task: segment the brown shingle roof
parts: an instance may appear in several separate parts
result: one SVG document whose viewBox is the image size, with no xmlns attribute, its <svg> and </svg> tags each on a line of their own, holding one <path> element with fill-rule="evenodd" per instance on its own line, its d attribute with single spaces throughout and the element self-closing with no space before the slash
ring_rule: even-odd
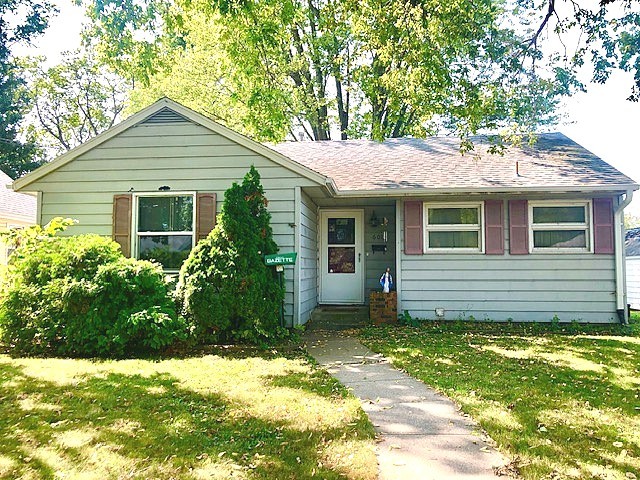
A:
<svg viewBox="0 0 640 480">
<path fill-rule="evenodd" d="M 29 222 L 35 222 L 37 203 L 36 198 L 30 195 L 14 192 L 6 187 L 12 183 L 12 179 L 0 170 L 0 218 L 4 218 L 21 220 Z"/>
<path fill-rule="evenodd" d="M 312 142 L 287 142 L 271 146 L 275 150 L 304 165 L 334 180 L 339 192 L 382 190 L 406 191 L 412 189 L 460 189 L 498 191 L 502 189 L 543 190 L 566 187 L 598 187 L 627 188 L 635 182 L 561 133 L 539 134 L 535 146 L 511 147 L 502 155 L 488 153 L 489 144 L 486 137 L 472 137 L 475 147 L 474 151 L 461 156 L 459 139 L 450 137 L 434 137 L 425 139 L 403 138 L 386 140 L 382 142 L 359 140 Z M 517 161 L 519 174 L 515 174 Z"/>
</svg>

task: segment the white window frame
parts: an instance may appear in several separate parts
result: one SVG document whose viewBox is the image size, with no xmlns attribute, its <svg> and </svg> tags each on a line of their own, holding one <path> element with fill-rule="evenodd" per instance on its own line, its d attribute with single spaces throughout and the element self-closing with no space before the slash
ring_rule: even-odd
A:
<svg viewBox="0 0 640 480">
<path fill-rule="evenodd" d="M 192 238 L 192 250 L 196 244 L 196 219 L 197 205 L 196 207 L 197 196 L 195 191 L 169 191 L 163 192 L 153 191 L 151 192 L 139 192 L 133 193 L 132 199 L 134 207 L 132 211 L 132 243 L 131 248 L 134 258 L 139 259 L 139 243 L 138 238 L 140 235 L 145 236 L 182 236 L 191 234 Z M 158 197 L 173 197 L 175 196 L 192 196 L 193 200 L 192 227 L 192 231 L 160 232 L 150 232 L 138 231 L 139 207 L 139 198 Z M 164 271 L 169 272 L 176 272 L 180 270 L 176 269 L 166 269 L 165 267 Z"/>
<path fill-rule="evenodd" d="M 543 200 L 539 201 L 528 201 L 528 208 L 529 244 L 529 252 L 534 253 L 592 253 L 594 241 L 593 236 L 593 225 L 592 204 L 591 200 Z M 585 230 L 586 247 L 534 247 L 534 231 L 538 230 L 555 231 L 568 230 Z M 555 223 L 533 224 L 533 209 L 536 207 L 575 207 L 578 206 L 585 208 L 585 223 Z"/>
<path fill-rule="evenodd" d="M 423 205 L 423 251 L 426 253 L 472 253 L 483 254 L 485 249 L 484 240 L 484 202 L 480 201 L 478 202 L 450 202 L 446 203 L 438 202 L 425 202 Z M 478 248 L 437 248 L 429 246 L 429 232 L 442 231 L 448 232 L 457 231 L 478 231 Z M 429 209 L 435 209 L 436 208 L 479 208 L 479 224 L 447 224 L 429 225 Z"/>
</svg>

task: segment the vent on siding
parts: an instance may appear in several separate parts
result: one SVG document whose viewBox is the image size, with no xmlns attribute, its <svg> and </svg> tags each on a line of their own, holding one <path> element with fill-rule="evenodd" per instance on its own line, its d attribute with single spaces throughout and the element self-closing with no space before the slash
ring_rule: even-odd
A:
<svg viewBox="0 0 640 480">
<path fill-rule="evenodd" d="M 188 122 L 189 120 L 183 116 L 170 109 L 165 107 L 144 121 L 143 124 L 154 124 L 173 123 L 177 123 Z"/>
</svg>

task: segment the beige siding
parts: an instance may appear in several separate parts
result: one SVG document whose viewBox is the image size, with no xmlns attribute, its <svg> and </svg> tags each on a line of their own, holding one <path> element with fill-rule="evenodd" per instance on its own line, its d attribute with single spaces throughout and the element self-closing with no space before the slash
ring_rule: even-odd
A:
<svg viewBox="0 0 640 480">
<path fill-rule="evenodd" d="M 409 311 L 412 316 L 430 319 L 435 317 L 434 308 L 445 308 L 447 320 L 475 318 L 479 320 L 550 321 L 556 316 L 563 322 L 569 322 L 573 320 L 600 323 L 617 322 L 615 295 L 615 268 L 613 255 L 578 254 L 535 254 L 511 256 L 508 252 L 509 239 L 508 214 L 505 201 L 505 239 L 506 251 L 504 255 L 464 254 L 447 254 L 401 255 L 402 286 L 401 291 L 401 309 Z M 402 205 L 398 214 L 402 217 Z M 401 233 L 400 242 L 405 241 Z"/>
<path fill-rule="evenodd" d="M 15 228 L 13 227 L 23 228 L 33 224 L 33 222 L 29 222 L 12 219 L 0 218 L 0 232 L 8 228 Z M 9 246 L 4 242 L 3 237 L 0 237 L 0 265 L 6 265 L 8 260 Z"/>
<path fill-rule="evenodd" d="M 157 191 L 160 186 L 169 186 L 172 191 L 204 191 L 217 193 L 219 211 L 224 199 L 224 193 L 234 181 L 239 183 L 252 164 L 259 170 L 272 217 L 272 225 L 275 239 L 282 251 L 294 251 L 294 187 L 299 186 L 311 186 L 315 183 L 236 143 L 201 126 L 186 122 L 158 124 L 142 124 L 133 127 L 89 151 L 30 185 L 26 190 L 42 192 L 42 220 L 44 224 L 56 216 L 71 217 L 80 222 L 68 230 L 67 234 L 94 233 L 110 236 L 112 232 L 112 195 L 132 191 L 137 193 Z M 291 271 L 286 271 L 286 313 L 290 324 L 293 304 L 293 276 Z"/>
<path fill-rule="evenodd" d="M 629 303 L 633 309 L 640 310 L 640 257 L 626 257 L 626 275 L 627 297 L 627 303 Z"/>
<path fill-rule="evenodd" d="M 0 239 L 0 266 L 7 264 L 8 256 L 8 247 L 4 241 L 2 236 Z M 8 222 L 4 219 L 0 219 L 0 231 L 4 230 L 8 228 Z M 0 274 L 2 273 L 0 270 Z"/>
</svg>

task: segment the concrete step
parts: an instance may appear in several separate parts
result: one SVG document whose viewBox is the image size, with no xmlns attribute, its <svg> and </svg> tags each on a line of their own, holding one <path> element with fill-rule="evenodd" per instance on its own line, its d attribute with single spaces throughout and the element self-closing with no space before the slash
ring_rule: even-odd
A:
<svg viewBox="0 0 640 480">
<path fill-rule="evenodd" d="M 360 328 L 370 324 L 368 306 L 358 305 L 350 306 L 335 306 L 318 306 L 311 314 L 308 330 L 343 330 L 355 328 Z"/>
</svg>

